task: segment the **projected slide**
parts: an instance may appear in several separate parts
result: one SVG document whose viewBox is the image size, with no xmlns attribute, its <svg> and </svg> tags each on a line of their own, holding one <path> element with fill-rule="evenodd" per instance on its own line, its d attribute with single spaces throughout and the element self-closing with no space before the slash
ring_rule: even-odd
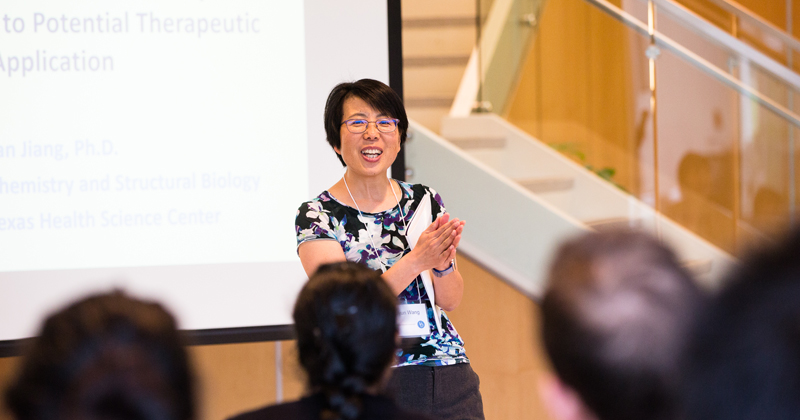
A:
<svg viewBox="0 0 800 420">
<path fill-rule="evenodd" d="M 0 4 L 0 257 L 0 272 L 285 261 L 296 258 L 291 224 L 298 204 L 308 198 L 305 49 L 303 1 L 179 0 L 166 1 L 13 1 Z"/>
<path fill-rule="evenodd" d="M 175 313 L 181 328 L 198 330 L 290 325 L 294 298 L 307 279 L 297 256 L 294 223 L 297 207 L 340 179 L 343 169 L 325 140 L 322 114 L 327 95 L 337 83 L 367 77 L 388 82 L 388 35 L 386 2 L 371 0 L 307 0 L 299 1 L 228 0 L 112 1 L 86 0 L 0 0 L 0 321 L 0 344 L 34 335 L 42 316 L 73 299 L 119 287 L 136 296 L 161 301 Z"/>
</svg>

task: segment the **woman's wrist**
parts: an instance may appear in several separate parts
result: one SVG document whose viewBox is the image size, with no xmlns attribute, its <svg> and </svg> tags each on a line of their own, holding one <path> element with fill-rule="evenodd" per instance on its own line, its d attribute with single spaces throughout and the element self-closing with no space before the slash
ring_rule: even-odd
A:
<svg viewBox="0 0 800 420">
<path fill-rule="evenodd" d="M 409 270 L 414 273 L 414 277 L 420 273 L 430 268 L 430 266 L 426 267 L 423 260 L 418 256 L 419 252 L 415 252 L 417 249 L 412 249 L 409 253 L 401 258 L 398 262 L 399 263 L 409 264 L 405 268 Z"/>
<path fill-rule="evenodd" d="M 434 276 L 438 277 L 442 277 L 447 275 L 451 273 L 455 270 L 455 265 L 454 260 L 450 260 L 449 264 L 446 266 L 442 268 L 443 267 L 434 267 L 432 271 L 433 271 Z"/>
</svg>

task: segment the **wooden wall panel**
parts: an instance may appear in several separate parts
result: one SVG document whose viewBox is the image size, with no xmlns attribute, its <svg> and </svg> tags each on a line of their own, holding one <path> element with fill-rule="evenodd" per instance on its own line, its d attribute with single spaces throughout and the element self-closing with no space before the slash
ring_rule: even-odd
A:
<svg viewBox="0 0 800 420">
<path fill-rule="evenodd" d="M 213 420 L 222 420 L 241 412 L 275 402 L 276 388 L 275 365 L 275 342 L 263 342 L 261 343 L 230 344 L 189 347 L 190 353 L 195 365 L 199 387 L 198 399 L 200 408 L 200 419 Z"/>
<path fill-rule="evenodd" d="M 299 399 L 306 391 L 305 386 L 306 382 L 305 375 L 299 363 L 297 352 L 296 341 L 285 341 L 281 342 L 282 350 L 282 361 L 283 391 L 284 401 L 289 401 Z"/>
<path fill-rule="evenodd" d="M 589 80 L 587 72 L 589 65 L 589 41 L 590 36 L 588 6 L 582 0 L 549 1 L 544 10 L 539 36 L 541 40 L 541 53 L 540 57 L 541 83 L 539 88 L 541 97 L 542 136 L 549 143 L 573 143 L 582 149 L 588 146 L 588 133 L 585 129 L 589 114 Z"/>
<path fill-rule="evenodd" d="M 793 25 L 790 31 L 795 38 L 800 39 L 800 0 L 792 0 L 792 8 L 791 13 Z"/>
<path fill-rule="evenodd" d="M 522 65 L 521 76 L 514 91 L 511 95 L 505 118 L 521 129 L 537 138 L 542 139 L 542 108 L 541 81 L 542 73 L 541 66 L 542 42 L 541 37 L 537 35 Z"/>
<path fill-rule="evenodd" d="M 4 394 L 8 384 L 12 381 L 16 374 L 16 371 L 20 358 L 16 357 L 9 357 L 5 358 L 0 358 L 0 392 L 0 416 L 0 420 L 14 420 L 11 414 L 7 409 L 5 402 Z"/>
<path fill-rule="evenodd" d="M 736 0 L 738 3 L 774 25 L 785 30 L 786 29 L 787 15 L 786 0 Z M 800 3 L 795 0 L 791 6 L 795 9 Z"/>
<path fill-rule="evenodd" d="M 590 109 L 588 125 L 593 137 L 590 141 L 593 145 L 592 154 L 596 166 L 606 165 L 615 169 L 614 181 L 635 195 L 638 195 L 638 144 L 634 136 L 636 123 L 635 118 L 635 92 L 641 81 L 634 79 L 632 68 L 633 59 L 641 63 L 644 58 L 643 51 L 631 51 L 631 38 L 637 36 L 617 21 L 593 9 L 590 15 L 590 27 L 595 36 L 590 37 L 589 44 L 590 64 L 588 68 Z M 647 89 L 646 78 L 644 88 Z"/>
</svg>

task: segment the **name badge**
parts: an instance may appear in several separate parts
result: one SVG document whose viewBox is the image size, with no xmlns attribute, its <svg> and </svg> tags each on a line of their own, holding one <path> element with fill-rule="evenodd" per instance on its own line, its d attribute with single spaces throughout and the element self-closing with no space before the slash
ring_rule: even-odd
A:
<svg viewBox="0 0 800 420">
<path fill-rule="evenodd" d="M 404 304 L 399 304 L 397 321 L 400 337 L 406 338 L 409 337 L 426 337 L 430 335 L 430 328 L 427 313 L 427 306 L 423 303 L 408 303 Z"/>
</svg>

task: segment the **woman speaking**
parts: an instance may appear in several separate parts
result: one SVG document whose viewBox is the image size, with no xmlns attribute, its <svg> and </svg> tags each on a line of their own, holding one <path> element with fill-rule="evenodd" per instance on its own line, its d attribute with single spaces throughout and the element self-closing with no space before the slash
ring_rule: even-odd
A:
<svg viewBox="0 0 800 420">
<path fill-rule="evenodd" d="M 464 225 L 463 221 L 450 218 L 439 195 L 431 188 L 390 179 L 387 173 L 406 138 L 408 121 L 401 99 L 392 89 L 379 81 L 364 79 L 352 83 L 341 83 L 332 90 L 326 104 L 324 117 L 327 140 L 346 169 L 342 178 L 319 196 L 299 206 L 296 221 L 298 253 L 306 273 L 311 276 L 321 264 L 345 260 L 361 263 L 382 272 L 382 277 L 399 299 L 398 322 L 403 343 L 389 386 L 399 406 L 429 414 L 440 419 L 484 419 L 478 378 L 471 368 L 464 350 L 464 344 L 445 312 L 455 309 L 462 299 L 463 281 L 455 262 L 456 251 Z"/>
</svg>

